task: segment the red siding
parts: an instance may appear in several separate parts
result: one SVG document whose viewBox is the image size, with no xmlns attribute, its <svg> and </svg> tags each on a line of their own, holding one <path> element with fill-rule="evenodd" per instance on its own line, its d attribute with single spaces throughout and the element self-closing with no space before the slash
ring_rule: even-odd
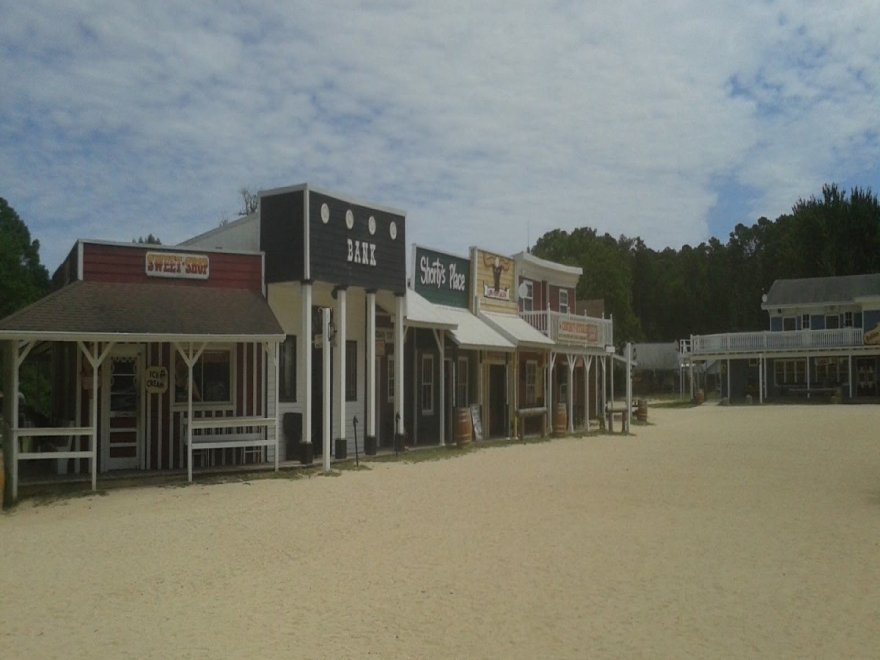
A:
<svg viewBox="0 0 880 660">
<path fill-rule="evenodd" d="M 550 291 L 550 307 L 551 311 L 559 311 L 559 300 L 560 296 L 559 293 L 562 289 L 568 291 L 568 311 L 572 313 L 574 312 L 575 293 L 573 288 L 561 287 L 550 285 L 549 289 Z"/>
<path fill-rule="evenodd" d="M 196 250 L 185 251 L 189 254 L 207 254 L 210 261 L 208 280 L 194 280 L 148 277 L 145 271 L 145 254 L 149 251 L 162 252 L 161 246 L 119 245 L 109 245 L 93 243 L 84 243 L 83 276 L 85 280 L 132 283 L 153 283 L 174 284 L 188 286 L 205 286 L 218 288 L 244 288 L 253 290 L 258 292 L 262 291 L 262 261 L 260 255 L 249 255 L 212 252 L 208 253 Z"/>
</svg>

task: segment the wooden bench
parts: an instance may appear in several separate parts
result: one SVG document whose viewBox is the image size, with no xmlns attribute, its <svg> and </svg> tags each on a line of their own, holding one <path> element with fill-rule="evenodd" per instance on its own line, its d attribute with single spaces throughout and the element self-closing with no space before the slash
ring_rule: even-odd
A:
<svg viewBox="0 0 880 660">
<path fill-rule="evenodd" d="M 633 401 L 628 411 L 626 404 L 618 404 L 612 407 L 610 404 L 606 404 L 606 409 L 607 429 L 609 433 L 613 433 L 613 420 L 615 416 L 619 418 L 621 422 L 621 433 L 628 431 L 630 421 L 637 411 L 638 407 L 637 402 Z"/>
<path fill-rule="evenodd" d="M 277 434 L 275 439 L 268 438 L 268 428 L 276 425 L 276 418 L 252 417 L 213 417 L 209 418 L 194 418 L 190 430 L 187 426 L 187 420 L 183 420 L 184 430 L 184 441 L 187 446 L 188 481 L 192 482 L 193 451 L 200 449 L 250 448 L 265 448 L 274 447 L 274 465 L 276 472 L 279 468 L 279 456 Z M 244 430 L 257 428 L 265 430 Z"/>
</svg>

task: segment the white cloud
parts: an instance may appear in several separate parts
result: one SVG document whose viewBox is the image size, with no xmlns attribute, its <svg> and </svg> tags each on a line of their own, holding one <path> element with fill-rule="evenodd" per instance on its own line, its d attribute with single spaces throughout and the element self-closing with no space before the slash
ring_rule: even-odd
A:
<svg viewBox="0 0 880 660">
<path fill-rule="evenodd" d="M 240 7 L 84 2 L 68 7 L 42 2 L 9 4 L 0 11 L 0 77 L 6 82 L 0 104 L 0 190 L 44 243 L 43 260 L 53 268 L 78 236 L 125 240 L 151 232 L 173 242 L 204 230 L 238 210 L 241 185 L 265 188 L 305 181 L 409 212 L 408 240 L 462 254 L 471 243 L 512 253 L 550 229 L 589 225 L 613 234 L 641 235 L 651 246 L 694 244 L 708 237 L 707 218 L 723 191 L 714 188 L 722 177 L 757 191 L 750 215 L 774 217 L 825 183 L 871 173 L 864 185 L 879 187 L 876 100 L 880 91 L 878 9 L 870 2 L 806 3 L 792 1 L 759 3 L 543 2 L 329 3 L 258 3 Z"/>
</svg>

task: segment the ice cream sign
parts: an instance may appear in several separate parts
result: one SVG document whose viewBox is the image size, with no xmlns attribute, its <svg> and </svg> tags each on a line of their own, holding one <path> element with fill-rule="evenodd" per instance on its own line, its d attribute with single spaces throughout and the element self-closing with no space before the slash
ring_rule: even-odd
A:
<svg viewBox="0 0 880 660">
<path fill-rule="evenodd" d="M 205 255 L 186 254 L 169 252 L 147 252 L 145 256 L 145 271 L 147 276 L 169 278 L 207 280 L 209 276 L 209 257 Z"/>
</svg>

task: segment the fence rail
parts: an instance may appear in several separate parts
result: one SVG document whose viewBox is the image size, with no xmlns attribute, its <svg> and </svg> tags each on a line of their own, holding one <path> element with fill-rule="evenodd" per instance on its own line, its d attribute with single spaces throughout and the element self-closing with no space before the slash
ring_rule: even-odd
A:
<svg viewBox="0 0 880 660">
<path fill-rule="evenodd" d="M 551 339 L 561 344 L 602 348 L 607 345 L 613 344 L 613 320 L 549 311 L 532 311 L 530 312 L 520 312 L 520 316 L 531 325 Z"/>
<path fill-rule="evenodd" d="M 743 353 L 753 353 L 775 351 L 789 351 L 857 347 L 864 345 L 864 331 L 860 328 L 843 328 L 826 330 L 771 331 L 701 335 L 691 336 L 690 351 L 692 356 Z"/>
</svg>

